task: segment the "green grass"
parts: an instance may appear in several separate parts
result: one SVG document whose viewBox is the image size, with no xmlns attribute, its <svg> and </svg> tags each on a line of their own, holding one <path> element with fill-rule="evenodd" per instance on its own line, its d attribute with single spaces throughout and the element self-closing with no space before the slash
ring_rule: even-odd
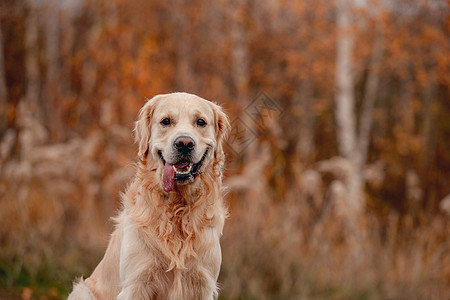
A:
<svg viewBox="0 0 450 300">
<path fill-rule="evenodd" d="M 23 257 L 14 257 L 0 256 L 0 299 L 21 299 L 21 293 L 31 293 L 31 299 L 65 299 L 72 287 L 72 281 L 82 274 L 86 275 L 90 273 L 89 267 L 85 264 L 81 263 L 83 257 L 88 257 L 93 255 L 74 253 L 67 258 L 55 257 L 52 251 L 48 251 L 41 255 L 27 255 Z"/>
</svg>

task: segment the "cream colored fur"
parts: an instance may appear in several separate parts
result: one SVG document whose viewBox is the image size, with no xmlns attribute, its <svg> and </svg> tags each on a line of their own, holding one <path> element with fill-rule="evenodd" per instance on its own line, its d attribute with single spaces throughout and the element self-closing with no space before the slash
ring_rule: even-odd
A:
<svg viewBox="0 0 450 300">
<path fill-rule="evenodd" d="M 221 263 L 221 253 L 219 241 L 227 213 L 222 197 L 221 171 L 224 161 L 222 143 L 229 130 L 230 125 L 227 117 L 218 105 L 193 95 L 184 93 L 175 93 L 155 97 L 147 102 L 140 112 L 135 131 L 136 140 L 139 145 L 139 162 L 135 176 L 122 197 L 122 209 L 115 219 L 116 225 L 104 257 L 89 278 L 75 282 L 73 291 L 69 296 L 68 300 L 103 299 L 137 300 L 142 299 L 213 299 L 218 297 L 217 280 Z M 164 166 L 162 157 L 169 159 L 173 156 L 173 149 L 174 138 L 180 134 L 192 137 L 196 145 L 193 156 L 196 163 L 206 153 L 200 175 L 192 181 L 185 184 L 176 184 L 175 189 L 167 194 L 162 188 L 162 177 Z M 162 126 L 160 121 L 169 116 L 173 122 L 170 126 Z M 208 124 L 200 128 L 195 122 L 201 117 Z"/>
</svg>

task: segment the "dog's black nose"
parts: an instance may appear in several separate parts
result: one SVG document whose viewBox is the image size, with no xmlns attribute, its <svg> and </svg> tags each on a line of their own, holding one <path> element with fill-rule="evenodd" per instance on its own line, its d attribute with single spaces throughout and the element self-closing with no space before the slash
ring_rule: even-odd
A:
<svg viewBox="0 0 450 300">
<path fill-rule="evenodd" d="M 193 150 L 195 146 L 195 142 L 194 141 L 191 137 L 185 136 L 180 136 L 175 139 L 174 144 L 175 148 L 179 151 L 184 154 L 188 154 L 189 153 Z"/>
</svg>

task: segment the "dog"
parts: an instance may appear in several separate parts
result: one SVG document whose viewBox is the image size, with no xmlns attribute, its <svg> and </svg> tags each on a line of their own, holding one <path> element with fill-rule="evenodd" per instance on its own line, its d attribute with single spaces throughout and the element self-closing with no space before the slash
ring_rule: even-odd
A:
<svg viewBox="0 0 450 300">
<path fill-rule="evenodd" d="M 122 208 L 115 219 L 115 229 L 111 236 L 105 255 L 90 277 L 86 279 L 81 278 L 74 282 L 73 290 L 69 296 L 68 300 L 102 299 L 136 300 L 143 299 L 216 299 L 218 295 L 217 281 L 221 264 L 221 250 L 219 241 L 228 211 L 223 199 L 222 172 L 225 159 L 223 143 L 230 130 L 230 123 L 227 116 L 219 105 L 194 95 L 186 93 L 173 93 L 153 97 L 141 108 L 134 130 L 135 141 L 138 145 L 138 160 L 135 177 L 122 195 Z"/>
</svg>

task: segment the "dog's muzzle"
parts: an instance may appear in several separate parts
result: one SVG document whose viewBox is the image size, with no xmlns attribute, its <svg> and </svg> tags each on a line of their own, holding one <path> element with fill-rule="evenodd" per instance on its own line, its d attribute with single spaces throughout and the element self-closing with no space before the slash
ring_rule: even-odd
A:
<svg viewBox="0 0 450 300">
<path fill-rule="evenodd" d="M 208 148 L 204 153 L 199 162 L 195 163 L 192 160 L 192 155 L 195 148 L 195 143 L 193 139 L 187 136 L 179 136 L 174 140 L 173 146 L 178 158 L 176 162 L 172 164 L 166 161 L 163 156 L 161 150 L 158 153 L 164 164 L 163 175 L 163 181 L 162 185 L 165 192 L 169 192 L 173 190 L 176 182 L 180 184 L 184 184 L 192 182 L 200 173 L 201 167 L 208 153 Z"/>
</svg>

